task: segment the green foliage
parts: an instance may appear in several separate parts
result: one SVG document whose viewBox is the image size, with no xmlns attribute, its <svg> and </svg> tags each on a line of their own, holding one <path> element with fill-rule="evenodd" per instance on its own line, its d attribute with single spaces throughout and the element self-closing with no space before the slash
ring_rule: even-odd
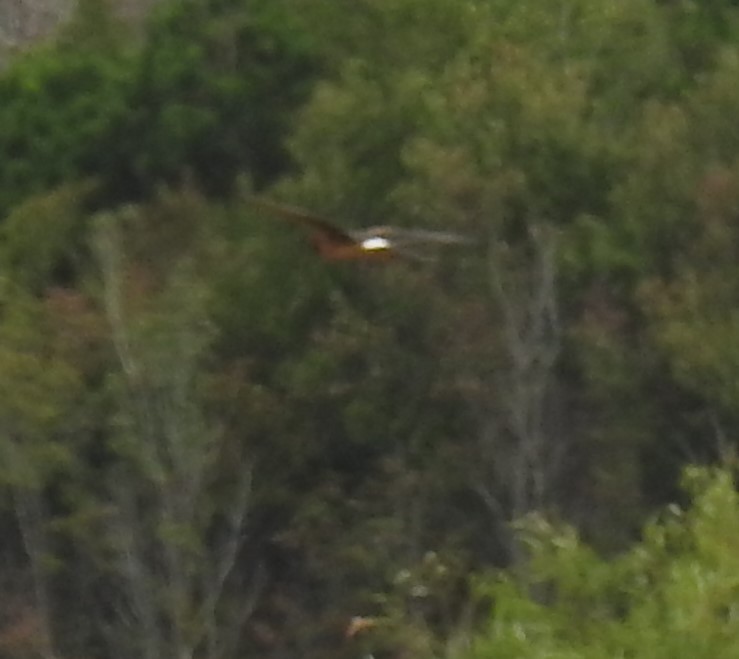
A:
<svg viewBox="0 0 739 659">
<path fill-rule="evenodd" d="M 116 175 L 123 180 L 111 181 L 117 185 L 130 185 L 134 191 L 151 189 L 151 184 L 163 180 L 173 182 L 185 175 L 193 175 L 207 191 L 222 194 L 230 190 L 235 174 L 248 170 L 259 184 L 269 180 L 286 167 L 287 161 L 281 145 L 290 111 L 303 95 L 314 68 L 310 53 L 305 50 L 301 37 L 288 20 L 279 21 L 267 8 L 240 2 L 223 4 L 190 1 L 176 3 L 160 12 L 150 26 L 140 53 L 131 69 L 133 79 L 128 98 L 129 112 L 107 137 L 103 150 L 113 154 Z"/>
<path fill-rule="evenodd" d="M 711 0 L 707 2 L 696 3 L 689 0 L 680 0 L 670 3 L 667 9 L 668 17 L 674 40 L 687 68 L 694 71 L 708 68 L 712 65 L 716 51 L 716 44 L 729 43 L 736 38 L 739 27 L 739 8 L 734 0 Z"/>
<path fill-rule="evenodd" d="M 503 577 L 484 589 L 493 602 L 492 620 L 487 632 L 473 643 L 473 649 L 464 657 L 551 657 L 584 658 L 624 656 L 639 658 L 696 657 L 730 657 L 737 652 L 737 556 L 733 548 L 739 537 L 739 500 L 730 470 L 688 469 L 684 482 L 694 501 L 690 509 L 670 508 L 664 516 L 646 527 L 642 541 L 623 555 L 609 559 L 599 557 L 579 541 L 572 530 L 557 530 L 534 517 L 523 527 L 531 556 L 524 581 Z"/>
<path fill-rule="evenodd" d="M 85 271 L 86 257 L 86 210 L 93 187 L 88 181 L 60 186 L 47 193 L 32 197 L 15 207 L 0 227 L 0 258 L 4 265 L 5 275 L 29 291 L 41 292 L 51 285 L 70 285 Z"/>
<path fill-rule="evenodd" d="M 78 53 L 85 52 L 101 55 L 112 50 L 119 51 L 127 39 L 131 36 L 125 24 L 117 18 L 115 12 L 116 6 L 109 0 L 79 0 L 75 3 L 70 19 L 65 23 L 61 27 L 55 41 L 61 51 L 68 50 Z"/>
<path fill-rule="evenodd" d="M 713 410 L 733 417 L 736 412 L 737 389 L 734 368 L 739 348 L 737 341 L 739 327 L 735 302 L 737 294 L 737 251 L 739 244 L 734 219 L 739 203 L 739 179 L 736 165 L 731 169 L 719 166 L 705 173 L 696 190 L 696 204 L 701 224 L 687 256 L 683 258 L 679 274 L 668 281 L 653 280 L 645 283 L 641 290 L 645 311 L 652 320 L 652 330 L 655 343 L 664 354 L 677 380 L 694 393 L 704 397 Z"/>
<path fill-rule="evenodd" d="M 141 43 L 125 37 L 124 27 L 114 22 L 104 2 L 93 0 L 80 3 L 77 14 L 56 42 L 18 59 L 0 78 L 0 150 L 8 158 L 0 176 L 0 213 L 5 214 L 11 206 L 31 194 L 82 176 L 96 176 L 107 201 L 133 199 L 150 194 L 163 182 L 174 183 L 193 176 L 207 192 L 226 194 L 238 172 L 249 171 L 260 185 L 284 171 L 289 161 L 282 147 L 288 120 L 316 71 L 316 58 L 307 50 L 298 25 L 264 3 L 262 7 L 243 2 L 210 5 L 199 1 L 180 2 L 163 8 L 149 25 Z"/>
<path fill-rule="evenodd" d="M 96 169 L 104 156 L 98 149 L 113 126 L 126 111 L 125 91 L 127 75 L 126 58 L 114 47 L 104 54 L 84 50 L 60 49 L 50 46 L 22 57 L 0 77 L 0 150 L 7 159 L 0 174 L 0 214 L 4 216 L 14 204 L 33 194 L 42 192 L 64 181 L 73 181 L 81 176 L 104 173 Z"/>
<path fill-rule="evenodd" d="M 247 656 L 353 657 L 361 653 L 442 656 L 473 622 L 466 579 L 489 565 L 513 561 L 510 573 L 491 586 L 495 619 L 471 656 L 731 656 L 734 618 L 733 493 L 726 478 L 695 476 L 695 507 L 652 524 L 634 549 L 625 549 L 655 504 L 675 500 L 677 473 L 689 457 L 731 456 L 737 411 L 737 215 L 739 204 L 736 2 L 583 1 L 538 3 L 477 0 L 184 0 L 161 4 L 135 37 L 122 30 L 100 0 L 86 0 L 54 42 L 20 57 L 0 76 L 0 283 L 0 367 L 1 531 L 13 564 L 28 566 L 12 579 L 48 628 L 48 656 L 142 656 Z M 263 216 L 233 187 L 240 173 L 261 193 L 326 214 L 345 227 L 382 223 L 457 230 L 475 243 L 442 251 L 432 263 L 324 263 L 310 250 L 301 227 Z M 352 616 L 369 616 L 377 623 L 356 639 L 344 637 Z M 527 546 L 511 530 L 514 516 L 532 511 Z M 543 514 L 575 522 L 579 531 L 552 531 Z M 608 561 L 580 541 L 579 533 L 600 550 L 625 552 Z"/>
<path fill-rule="evenodd" d="M 206 362 L 214 332 L 207 315 L 209 293 L 198 273 L 198 251 L 190 242 L 196 234 L 188 231 L 188 210 L 176 206 L 177 198 L 171 195 L 147 212 L 134 208 L 97 216 L 94 242 L 102 273 L 101 302 L 110 326 L 118 368 L 109 372 L 107 382 L 115 410 L 107 420 L 106 435 L 111 458 L 105 473 L 108 480 L 106 493 L 114 503 L 105 537 L 111 562 L 118 567 L 110 587 L 119 593 L 119 606 L 132 610 L 128 624 L 114 623 L 114 641 L 124 656 L 177 656 L 207 643 L 217 643 L 215 635 L 233 633 L 221 614 L 246 514 L 251 465 L 242 459 L 238 464 L 242 475 L 221 473 L 220 491 L 234 498 L 222 501 L 222 513 L 212 496 L 216 478 L 212 471 L 226 442 L 207 409 Z M 174 230 L 169 213 L 175 210 L 186 215 L 177 219 L 180 240 L 154 256 L 142 233 L 158 214 L 160 236 Z M 222 533 L 226 540 L 207 542 L 210 534 Z M 190 216 L 199 211 L 195 204 L 189 205 Z M 139 566 L 134 571 L 127 568 L 132 560 Z M 156 591 L 156 597 L 141 594 Z"/>
<path fill-rule="evenodd" d="M 81 388 L 80 375 L 64 353 L 52 342 L 55 332 L 53 315 L 42 304 L 7 286 L 2 304 L 7 308 L 0 325 L 0 393 L 2 397 L 0 412 L 0 451 L 3 457 L 0 484 L 36 490 L 45 488 L 59 471 L 65 471 L 73 461 L 73 447 L 65 438 L 62 429 L 67 425 Z"/>
</svg>

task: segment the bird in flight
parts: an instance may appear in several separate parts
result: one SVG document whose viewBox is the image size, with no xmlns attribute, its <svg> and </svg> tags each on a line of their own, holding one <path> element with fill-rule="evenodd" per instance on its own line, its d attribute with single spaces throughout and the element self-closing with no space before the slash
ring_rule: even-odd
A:
<svg viewBox="0 0 739 659">
<path fill-rule="evenodd" d="M 253 200 L 257 206 L 273 214 L 304 227 L 309 232 L 309 241 L 316 252 L 323 258 L 330 261 L 386 261 L 400 257 L 423 261 L 429 259 L 412 251 L 415 246 L 432 243 L 445 244 L 461 244 L 470 243 L 468 239 L 451 232 L 410 229 L 388 226 L 375 226 L 357 230 L 345 230 L 317 215 L 308 211 L 259 198 Z"/>
</svg>

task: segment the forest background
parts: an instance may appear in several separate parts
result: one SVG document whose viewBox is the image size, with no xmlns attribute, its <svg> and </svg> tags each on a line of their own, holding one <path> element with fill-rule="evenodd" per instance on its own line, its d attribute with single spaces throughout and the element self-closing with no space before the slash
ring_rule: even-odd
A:
<svg viewBox="0 0 739 659">
<path fill-rule="evenodd" d="M 709 658 L 739 656 L 739 503 L 734 484 L 739 392 L 739 3 L 726 0 L 188 0 L 132 1 L 0 0 L 0 657 L 162 659 L 260 657 L 276 659 L 567 657 Z M 432 263 L 328 264 L 311 252 L 298 229 L 266 216 L 249 202 L 255 193 L 320 212 L 351 228 L 377 222 L 460 232 L 474 244 L 443 249 Z"/>
</svg>

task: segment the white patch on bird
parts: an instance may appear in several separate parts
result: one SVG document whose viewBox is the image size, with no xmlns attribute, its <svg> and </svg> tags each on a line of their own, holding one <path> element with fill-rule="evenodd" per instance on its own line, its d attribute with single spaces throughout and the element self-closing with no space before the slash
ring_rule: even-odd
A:
<svg viewBox="0 0 739 659">
<path fill-rule="evenodd" d="M 391 243 L 386 238 L 380 237 L 372 237 L 362 241 L 361 244 L 362 249 L 370 251 L 388 249 L 391 247 Z"/>
</svg>

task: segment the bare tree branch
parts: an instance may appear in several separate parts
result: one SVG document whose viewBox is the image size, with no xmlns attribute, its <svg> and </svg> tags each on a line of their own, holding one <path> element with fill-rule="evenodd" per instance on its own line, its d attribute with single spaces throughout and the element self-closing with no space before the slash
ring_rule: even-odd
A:
<svg viewBox="0 0 739 659">
<path fill-rule="evenodd" d="M 223 441 L 219 424 L 209 417 L 201 397 L 199 382 L 203 375 L 203 362 L 212 336 L 206 315 L 207 295 L 185 258 L 171 269 L 156 290 L 154 303 L 140 310 L 126 288 L 126 274 L 131 266 L 125 259 L 124 222 L 138 210 L 129 209 L 118 214 L 102 216 L 98 223 L 95 245 L 102 272 L 102 298 L 119 364 L 120 424 L 115 433 L 120 460 L 111 492 L 118 507 L 110 528 L 115 554 L 122 569 L 118 624 L 111 627 L 111 642 L 120 641 L 126 648 L 121 657 L 189 659 L 196 656 L 211 659 L 225 655 L 229 639 L 237 639 L 262 587 L 257 569 L 250 583 L 237 591 L 232 586 L 248 577 L 248 569 L 235 570 L 245 541 L 253 472 L 247 459 L 234 483 L 225 514 L 212 505 L 213 469 Z"/>
<path fill-rule="evenodd" d="M 497 527 L 507 535 L 506 525 L 530 511 L 548 504 L 555 483 L 561 471 L 565 448 L 556 423 L 556 383 L 554 372 L 561 347 L 561 332 L 557 298 L 556 246 L 553 234 L 532 226 L 527 249 L 515 252 L 505 246 L 496 249 L 491 256 L 491 288 L 496 305 L 500 312 L 505 365 L 499 374 L 492 377 L 489 385 L 495 387 L 495 402 L 484 413 L 480 434 L 486 472 L 479 476 L 474 488 L 493 517 Z M 508 549 L 515 555 L 515 546 Z"/>
</svg>

